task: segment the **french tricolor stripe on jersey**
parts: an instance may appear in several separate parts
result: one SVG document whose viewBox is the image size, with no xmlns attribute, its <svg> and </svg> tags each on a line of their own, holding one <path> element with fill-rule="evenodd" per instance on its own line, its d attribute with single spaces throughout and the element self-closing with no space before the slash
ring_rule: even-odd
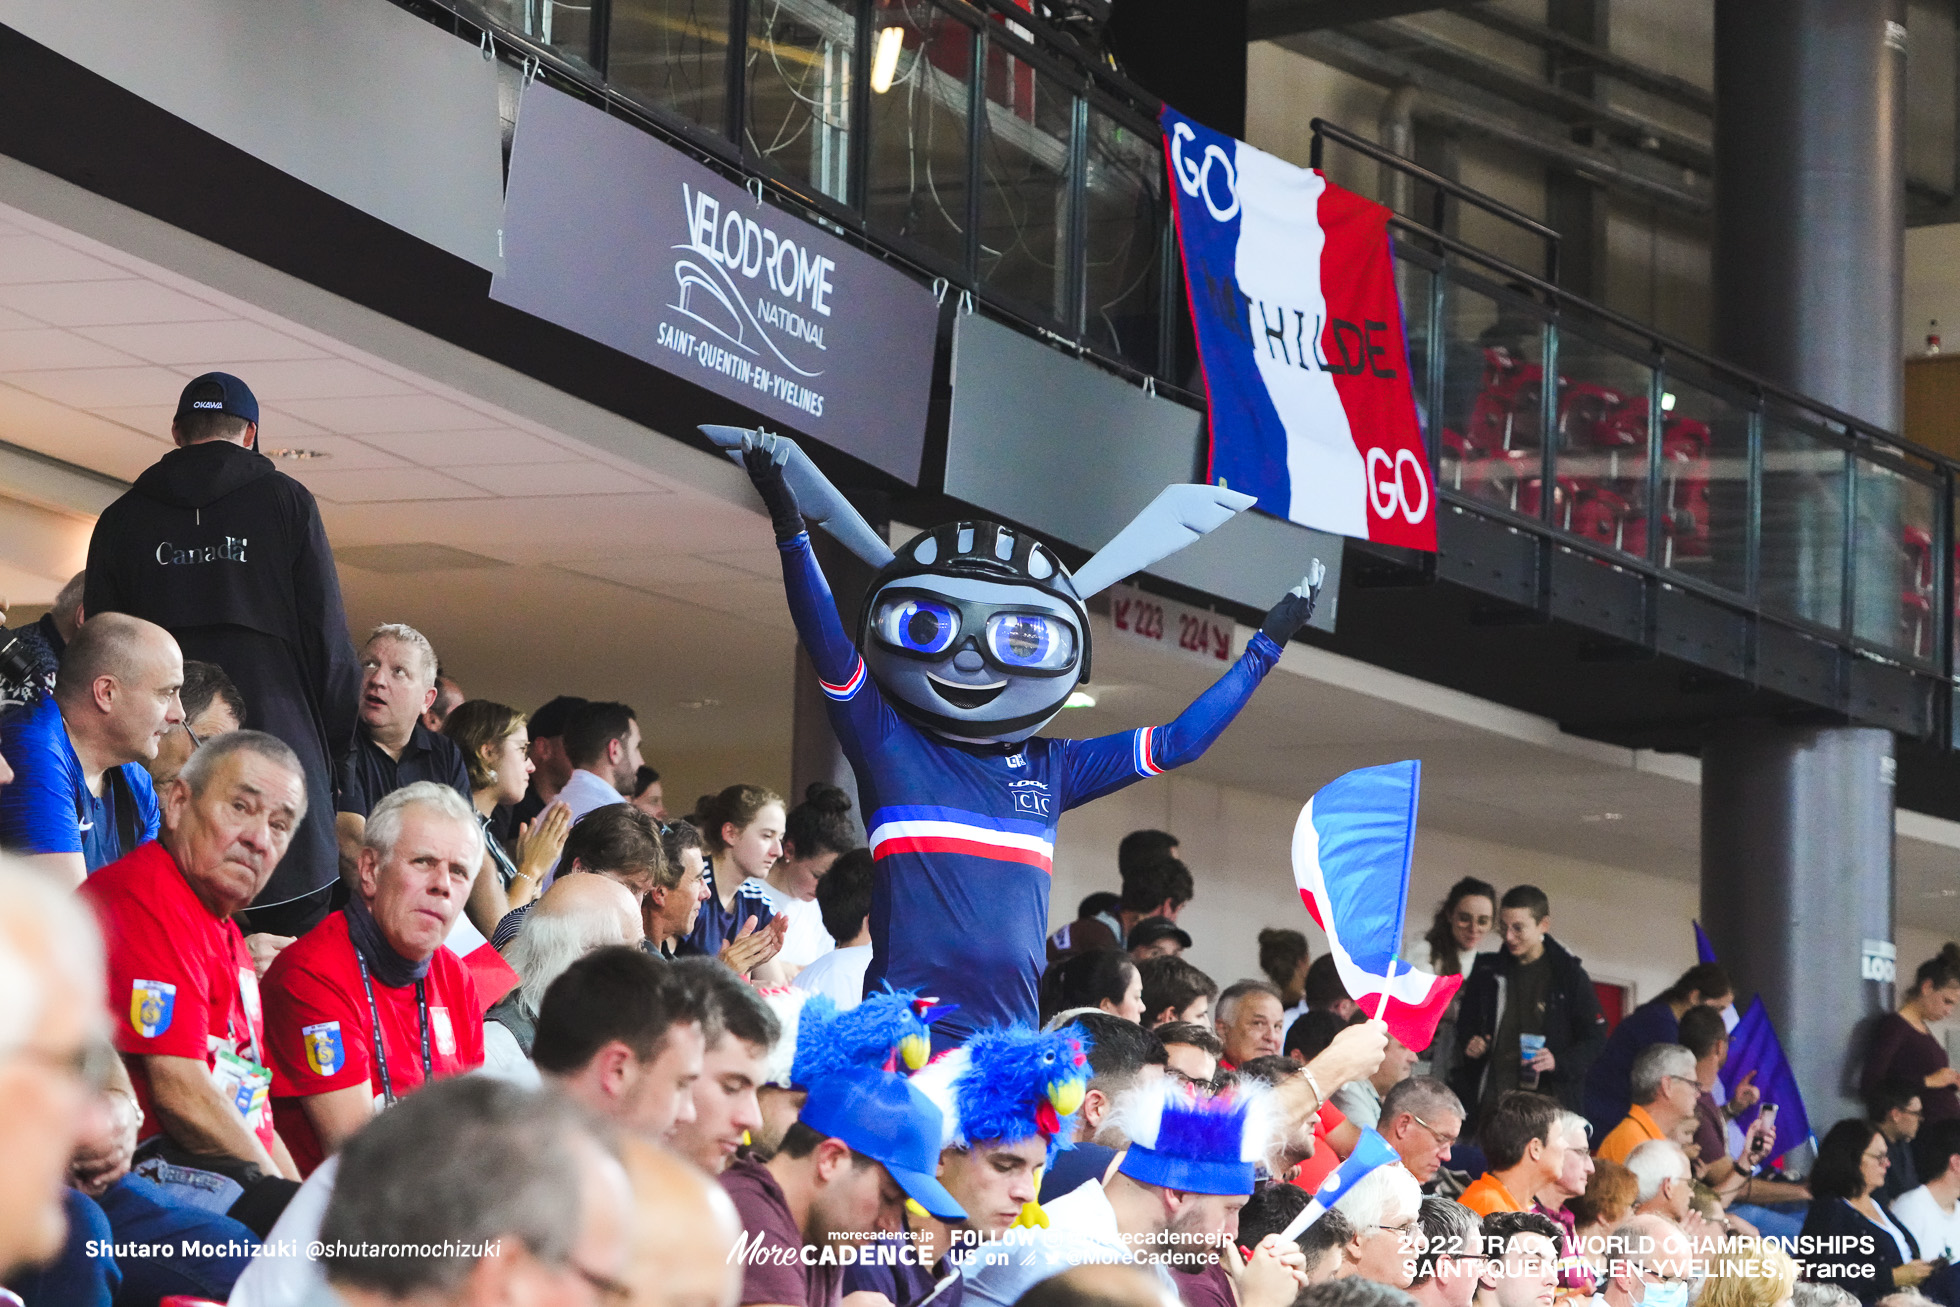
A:
<svg viewBox="0 0 1960 1307">
<path fill-rule="evenodd" d="M 856 660 L 852 673 L 842 684 L 835 684 L 825 681 L 819 676 L 819 684 L 826 695 L 836 700 L 847 700 L 854 696 L 864 683 L 867 673 L 866 664 L 860 655 Z"/>
<path fill-rule="evenodd" d="M 907 805 L 881 808 L 874 813 L 869 845 L 875 860 L 902 853 L 953 853 L 1027 864 L 1052 873 L 1054 829 L 1037 823 L 994 817 L 964 810 L 934 806 Z"/>
<path fill-rule="evenodd" d="M 1303 809 L 1295 828 L 1292 855 L 1296 883 L 1308 911 L 1325 932 L 1343 986 L 1369 1016 L 1380 1012 L 1394 1036 L 1413 1051 L 1426 1049 L 1447 1006 L 1462 982 L 1462 976 L 1438 977 L 1401 964 L 1398 955 L 1403 930 L 1419 790 L 1419 762 L 1407 761 L 1352 771 L 1318 791 Z"/>
<path fill-rule="evenodd" d="M 1164 769 L 1155 762 L 1153 756 L 1153 740 L 1155 727 L 1138 729 L 1134 734 L 1134 759 L 1135 767 L 1139 775 L 1147 777 L 1161 774 Z"/>
<path fill-rule="evenodd" d="M 1326 178 L 1207 128 L 1165 107 L 1162 117 L 1174 210 L 1207 395 L 1211 437 L 1209 481 L 1253 495 L 1264 512 L 1322 530 L 1421 550 L 1436 549 L 1436 495 L 1419 421 L 1387 226 L 1391 210 L 1328 182 Z"/>
</svg>

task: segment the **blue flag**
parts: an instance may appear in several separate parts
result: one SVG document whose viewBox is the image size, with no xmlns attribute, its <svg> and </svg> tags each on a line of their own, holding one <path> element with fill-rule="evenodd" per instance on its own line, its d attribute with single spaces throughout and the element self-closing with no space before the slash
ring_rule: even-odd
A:
<svg viewBox="0 0 1960 1307">
<path fill-rule="evenodd" d="M 1401 1165 L 1401 1157 L 1385 1138 L 1373 1129 L 1364 1129 L 1353 1150 L 1337 1169 L 1329 1173 L 1314 1192 L 1307 1206 L 1282 1232 L 1282 1240 L 1289 1242 L 1294 1240 L 1366 1176 L 1385 1166 Z"/>
<path fill-rule="evenodd" d="M 1695 936 L 1698 962 L 1704 964 L 1717 962 L 1718 958 L 1711 942 L 1698 921 L 1692 922 Z"/>
<path fill-rule="evenodd" d="M 1718 1075 L 1732 1101 L 1745 1076 L 1754 1071 L 1754 1084 L 1762 1094 L 1761 1105 L 1776 1104 L 1779 1112 L 1774 1122 L 1776 1142 L 1772 1149 L 1777 1156 L 1807 1141 L 1812 1131 L 1794 1073 L 1785 1056 L 1769 1016 L 1759 1000 L 1753 1000 L 1732 1031 L 1729 1053 Z M 1736 1125 L 1746 1132 L 1760 1114 L 1761 1106 L 1742 1114 Z"/>
</svg>

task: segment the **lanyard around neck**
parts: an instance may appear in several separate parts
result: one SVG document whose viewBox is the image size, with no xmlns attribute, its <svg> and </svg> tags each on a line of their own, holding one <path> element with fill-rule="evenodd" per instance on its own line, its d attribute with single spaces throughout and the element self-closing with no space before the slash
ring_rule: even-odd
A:
<svg viewBox="0 0 1960 1307">
<path fill-rule="evenodd" d="M 379 1014 L 366 961 L 356 949 L 356 956 L 362 978 L 371 1019 L 372 1051 L 380 1078 L 385 1105 L 392 1106 L 397 1100 L 390 1076 Z M 425 980 L 417 980 L 415 984 L 418 1003 L 422 1066 L 425 1084 L 433 1077 L 430 1037 L 429 1009 L 427 1005 Z"/>
</svg>

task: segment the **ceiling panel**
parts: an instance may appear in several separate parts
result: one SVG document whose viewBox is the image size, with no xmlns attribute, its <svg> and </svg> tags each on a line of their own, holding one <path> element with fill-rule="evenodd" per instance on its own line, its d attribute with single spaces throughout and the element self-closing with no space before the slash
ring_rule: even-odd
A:
<svg viewBox="0 0 1960 1307">
<path fill-rule="evenodd" d="M 118 279 L 127 275 L 125 271 L 71 247 L 36 234 L 0 235 L 0 284 L 39 283 Z"/>
<path fill-rule="evenodd" d="M 64 329 L 38 326 L 31 329 L 0 330 L 0 373 L 32 369 L 62 369 L 140 364 L 144 360 Z"/>
<path fill-rule="evenodd" d="M 636 476 L 596 461 L 536 464 L 492 465 L 479 467 L 449 466 L 443 469 L 450 474 L 498 495 L 507 497 L 640 494 L 653 490 L 663 494 L 672 492 L 651 486 Z"/>
<path fill-rule="evenodd" d="M 337 470 L 306 463 L 284 464 L 282 468 L 322 498 L 342 503 L 377 503 L 483 497 L 483 491 L 430 470 L 412 467 L 364 470 Z"/>
<path fill-rule="evenodd" d="M 478 430 L 485 425 L 486 414 L 433 394 L 406 394 L 397 396 L 320 399 L 295 399 L 284 401 L 283 407 L 304 419 L 344 434 Z"/>
<path fill-rule="evenodd" d="M 367 442 L 407 460 L 427 466 L 458 463 L 459 450 L 471 465 L 532 464 L 581 460 L 583 455 L 565 446 L 533 434 L 509 428 L 447 432 L 374 433 L 366 437 Z"/>
<path fill-rule="evenodd" d="M 327 358 L 327 352 L 255 322 L 231 319 L 194 323 L 148 324 L 80 328 L 76 334 L 155 363 L 184 366 L 198 371 L 227 370 L 243 362 Z"/>
<path fill-rule="evenodd" d="M 58 370 L 25 370 L 0 372 L 0 381 L 77 409 L 155 403 L 160 399 L 173 402 L 188 378 L 153 365 L 103 368 L 77 368 Z"/>
<path fill-rule="evenodd" d="M 131 323 L 169 323 L 222 319 L 232 316 L 227 310 L 144 278 L 84 282 L 0 285 L 0 305 L 55 326 L 86 326 Z"/>
<path fill-rule="evenodd" d="M 239 373 L 261 401 L 275 403 L 297 414 L 296 402 L 353 397 L 414 395 L 420 393 L 417 386 L 378 369 L 342 357 L 316 360 L 266 361 L 239 368 Z M 334 430 L 333 423 L 321 424 Z"/>
</svg>

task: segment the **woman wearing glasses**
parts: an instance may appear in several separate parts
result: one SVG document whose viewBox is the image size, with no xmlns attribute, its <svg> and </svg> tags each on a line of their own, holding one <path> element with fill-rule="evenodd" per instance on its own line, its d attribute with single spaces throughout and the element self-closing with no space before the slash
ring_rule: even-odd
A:
<svg viewBox="0 0 1960 1307">
<path fill-rule="evenodd" d="M 530 758 L 525 714 L 493 701 L 477 699 L 456 706 L 445 721 L 441 732 L 457 744 L 464 756 L 472 789 L 473 804 L 484 830 L 485 860 L 466 907 L 470 920 L 488 938 L 508 912 L 531 902 L 539 892 L 544 874 L 556 863 L 571 826 L 569 810 L 561 803 L 550 804 L 536 820 L 519 826 L 514 856 L 503 847 L 489 828 L 494 808 L 522 801 L 535 765 Z"/>
<path fill-rule="evenodd" d="M 1847 1241 L 1836 1245 L 1807 1244 L 1812 1247 L 1842 1247 L 1850 1250 L 1841 1255 L 1818 1254 L 1806 1260 L 1810 1280 L 1836 1284 L 1869 1305 L 1898 1289 L 1916 1288 L 1927 1279 L 1934 1266 L 1921 1258 L 1912 1234 L 1893 1218 L 1877 1196 L 1891 1163 L 1886 1139 L 1869 1120 L 1854 1118 L 1837 1122 L 1823 1140 L 1808 1180 L 1813 1199 L 1801 1233 L 1805 1241 L 1834 1238 Z"/>
</svg>

